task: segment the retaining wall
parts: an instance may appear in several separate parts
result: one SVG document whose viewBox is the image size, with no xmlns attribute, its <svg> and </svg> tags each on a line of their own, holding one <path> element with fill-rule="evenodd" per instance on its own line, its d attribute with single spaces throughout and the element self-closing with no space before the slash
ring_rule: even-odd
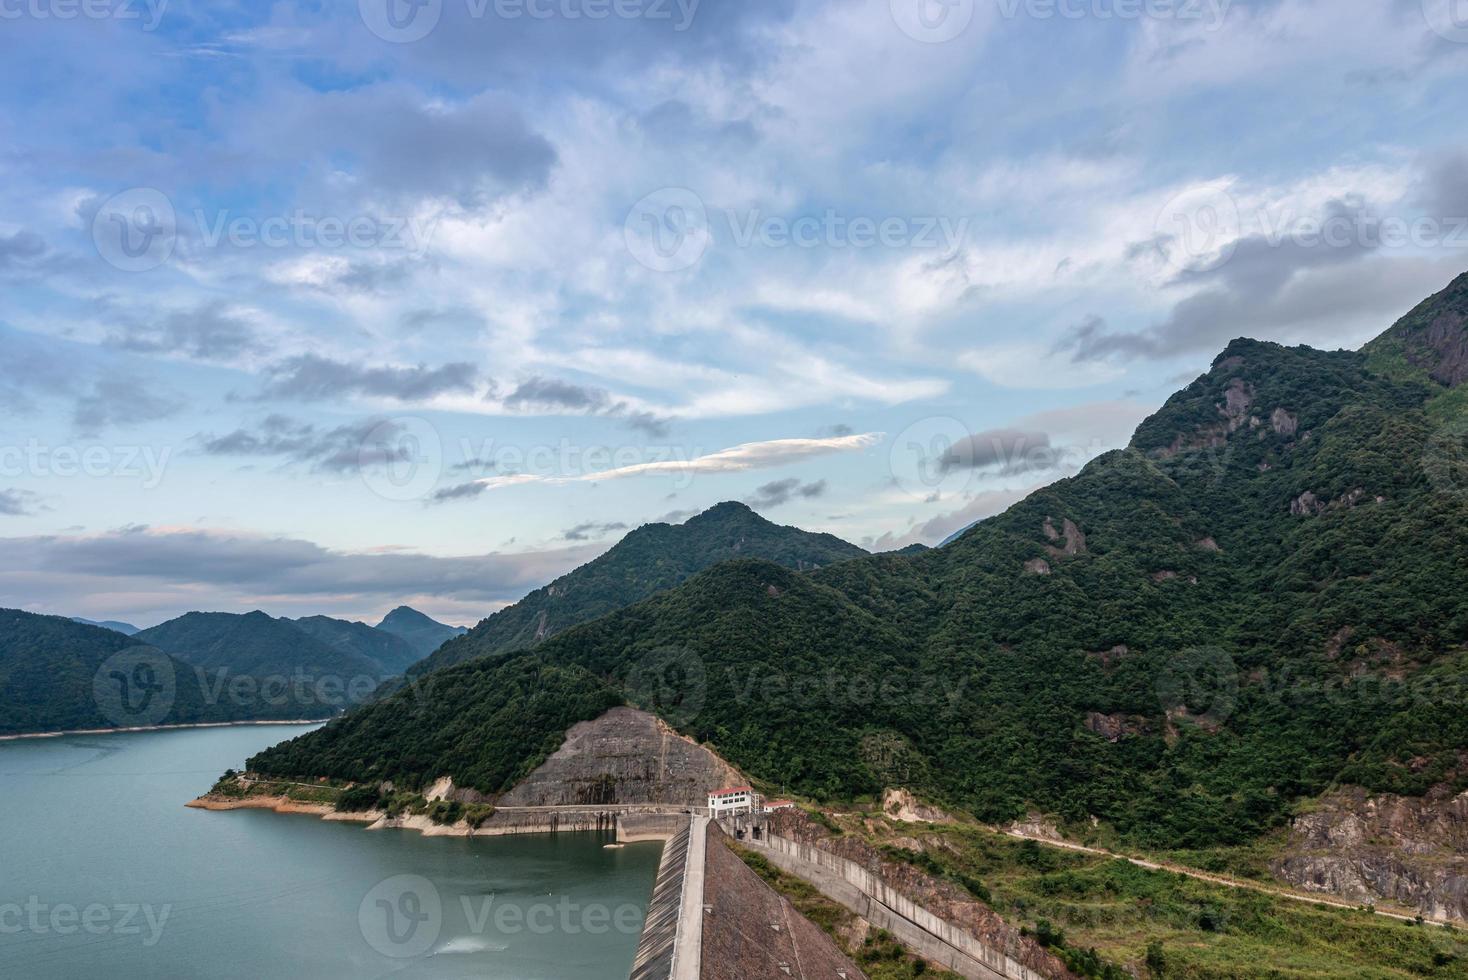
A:
<svg viewBox="0 0 1468 980">
<path fill-rule="evenodd" d="M 979 980 L 1047 980 L 1047 976 L 1012 959 L 1003 951 L 986 945 L 970 933 L 941 918 L 904 896 L 866 868 L 816 847 L 771 834 L 765 841 L 746 841 L 762 849 L 772 864 L 805 880 L 876 927 L 888 931 L 913 952 L 964 977 Z"/>
</svg>

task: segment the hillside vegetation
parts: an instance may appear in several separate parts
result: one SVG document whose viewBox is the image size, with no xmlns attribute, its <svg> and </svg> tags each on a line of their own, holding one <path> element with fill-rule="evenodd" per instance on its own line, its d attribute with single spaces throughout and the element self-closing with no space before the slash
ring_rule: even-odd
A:
<svg viewBox="0 0 1468 980">
<path fill-rule="evenodd" d="M 1364 352 L 1325 352 L 1240 339 L 1138 429 L 1129 448 L 1108 454 L 935 551 L 843 561 L 803 575 L 773 561 L 734 560 L 523 651 L 553 597 L 458 641 L 467 649 L 513 651 L 433 673 L 433 722 L 463 736 L 449 741 L 402 701 L 411 691 L 252 760 L 266 773 L 366 778 L 390 771 L 413 785 L 444 775 L 491 793 L 553 741 L 552 728 L 512 729 L 536 714 L 510 700 L 457 698 L 459 688 L 488 692 L 506 679 L 564 670 L 575 684 L 526 688 L 559 723 L 593 710 L 592 687 L 655 711 L 770 786 L 820 799 L 862 799 L 897 784 L 991 822 L 1015 819 L 1032 806 L 1074 822 L 1096 817 L 1143 847 L 1204 847 L 1248 841 L 1286 821 L 1293 802 L 1340 782 L 1413 795 L 1439 783 L 1468 788 L 1468 713 L 1462 709 L 1468 585 L 1468 482 L 1459 423 L 1442 405 L 1458 395 L 1437 357 L 1456 357 L 1463 333 L 1466 276 Z"/>
<path fill-rule="evenodd" d="M 712 508 L 680 525 L 650 524 L 633 531 L 608 552 L 484 620 L 468 634 L 449 643 L 410 672 L 418 676 L 471 659 L 526 649 L 567 629 L 625 607 L 675 585 L 720 562 L 740 558 L 758 558 L 798 570 L 812 569 L 867 554 L 861 549 L 833 536 L 772 524 L 743 504 L 728 502 Z"/>
<path fill-rule="evenodd" d="M 221 685 L 218 673 L 197 668 L 113 630 L 15 610 L 0 610 L 0 735 L 158 725 L 173 725 L 263 720 L 290 720 L 303 717 L 298 706 L 255 696 L 239 697 Z M 339 708 L 323 709 L 313 717 L 325 717 Z"/>
</svg>

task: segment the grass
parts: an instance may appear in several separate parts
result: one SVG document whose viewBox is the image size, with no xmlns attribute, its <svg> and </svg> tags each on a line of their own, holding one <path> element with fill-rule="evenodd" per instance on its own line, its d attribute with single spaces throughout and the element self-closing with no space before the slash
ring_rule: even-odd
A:
<svg viewBox="0 0 1468 980">
<path fill-rule="evenodd" d="M 890 826 L 871 835 L 878 846 L 898 835 L 922 845 L 921 867 L 978 882 L 992 895 L 992 907 L 1012 923 L 1023 926 L 1068 960 L 1095 949 L 1095 977 L 1123 967 L 1141 976 L 1189 978 L 1391 978 L 1424 977 L 1468 978 L 1468 939 L 1462 932 L 1419 926 L 1363 911 L 1342 910 L 1212 884 L 1170 872 L 1150 871 L 1121 860 L 1062 850 L 969 826 L 928 827 Z M 1190 859 L 1237 875 L 1257 870 L 1264 848 L 1187 853 Z"/>
<path fill-rule="evenodd" d="M 342 794 L 342 788 L 328 784 L 307 784 L 291 782 L 259 781 L 243 782 L 228 774 L 212 787 L 210 795 L 236 799 L 245 799 L 253 797 L 283 797 L 295 802 L 327 804 L 334 805 Z"/>
</svg>

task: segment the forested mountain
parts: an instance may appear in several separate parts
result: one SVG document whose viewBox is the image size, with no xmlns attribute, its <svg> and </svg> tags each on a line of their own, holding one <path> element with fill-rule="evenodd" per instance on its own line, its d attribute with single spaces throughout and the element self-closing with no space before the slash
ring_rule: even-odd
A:
<svg viewBox="0 0 1468 980">
<path fill-rule="evenodd" d="M 79 617 L 71 617 L 73 622 L 108 629 L 130 636 L 140 632 L 139 628 L 129 623 L 118 621 L 94 621 Z"/>
<path fill-rule="evenodd" d="M 152 645 L 187 663 L 210 670 L 227 669 L 237 674 L 256 676 L 289 675 L 296 671 L 344 676 L 384 674 L 381 664 L 349 647 L 329 646 L 289 620 L 277 619 L 258 611 L 244 614 L 192 612 L 137 634 L 134 640 Z"/>
<path fill-rule="evenodd" d="M 533 651 L 452 666 L 430 678 L 437 691 L 483 692 L 445 703 L 408 691 L 253 759 L 252 767 L 277 775 L 381 779 L 418 787 L 440 776 L 492 793 L 535 762 L 556 739 L 525 719 L 549 719 L 551 728 L 591 716 L 616 697 L 655 711 L 763 782 L 819 798 L 858 799 L 899 784 L 988 820 L 1014 819 L 1032 805 L 1068 819 L 1100 818 L 1129 840 L 1158 848 L 1245 842 L 1286 820 L 1293 802 L 1339 784 L 1406 794 L 1468 787 L 1468 718 L 1461 687 L 1468 670 L 1468 455 L 1463 451 L 1468 275 L 1422 305 L 1363 352 L 1328 352 L 1239 339 L 1141 426 L 1127 449 L 1108 454 L 935 551 L 843 561 L 804 575 L 765 559 L 724 562 L 636 604 L 545 640 Z M 468 653 L 523 649 L 552 618 L 558 593 L 545 590 L 499 625 L 493 617 L 460 643 Z"/>
<path fill-rule="evenodd" d="M 379 672 L 390 674 L 401 674 L 425 655 L 407 639 L 381 628 L 375 628 L 360 622 L 347 621 L 323 616 L 317 616 L 292 620 L 295 626 L 327 646 L 340 652 L 367 659 L 376 665 Z"/>
<path fill-rule="evenodd" d="M 300 718 L 295 705 L 269 703 L 259 698 L 237 696 L 216 683 L 217 675 L 201 670 L 113 630 L 79 623 L 62 617 L 42 616 L 15 610 L 0 610 L 0 735 L 71 730 Z M 323 718 L 335 709 L 314 715 Z"/>
<path fill-rule="evenodd" d="M 392 611 L 377 625 L 376 630 L 396 636 L 405 642 L 414 652 L 417 661 L 431 654 L 446 642 L 468 632 L 467 628 L 450 626 L 436 621 L 422 613 L 404 605 Z"/>
<path fill-rule="evenodd" d="M 742 503 L 728 502 L 715 506 L 680 525 L 650 524 L 636 529 L 605 554 L 481 622 L 465 636 L 450 643 L 409 672 L 418 675 L 467 660 L 527 648 L 573 626 L 590 621 L 683 582 L 691 576 L 718 563 L 737 558 L 757 558 L 800 571 L 814 569 L 867 554 L 863 550 L 829 534 L 818 534 L 771 523 Z"/>
</svg>

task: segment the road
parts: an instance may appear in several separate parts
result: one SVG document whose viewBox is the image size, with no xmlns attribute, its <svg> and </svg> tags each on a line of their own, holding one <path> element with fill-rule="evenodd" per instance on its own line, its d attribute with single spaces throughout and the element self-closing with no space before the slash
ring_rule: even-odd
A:
<svg viewBox="0 0 1468 980">
<path fill-rule="evenodd" d="M 1152 861 L 1065 841 L 1058 841 L 1013 830 L 1003 831 L 1008 836 L 1036 842 L 1048 846 L 1126 861 L 1136 866 L 1151 870 L 1171 872 L 1225 887 L 1248 890 L 1296 901 L 1350 910 L 1360 909 L 1360 905 L 1324 895 L 1303 893 L 1250 881 L 1201 871 L 1169 863 Z M 1375 914 L 1406 922 L 1418 921 L 1414 915 L 1377 909 Z M 1438 926 L 1447 926 L 1451 924 L 1444 920 L 1423 918 L 1423 923 Z"/>
</svg>

